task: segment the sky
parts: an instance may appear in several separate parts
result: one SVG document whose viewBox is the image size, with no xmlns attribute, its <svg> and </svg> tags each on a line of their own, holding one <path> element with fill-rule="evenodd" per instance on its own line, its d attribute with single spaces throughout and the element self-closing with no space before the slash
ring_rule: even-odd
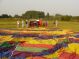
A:
<svg viewBox="0 0 79 59">
<path fill-rule="evenodd" d="M 32 10 L 40 11 L 44 11 L 45 13 L 49 13 L 51 15 L 60 14 L 64 15 L 68 15 L 79 16 L 79 0 L 0 0 L 0 16 L 2 14 L 6 14 L 15 15 L 16 14 L 21 15 L 27 11 Z"/>
</svg>

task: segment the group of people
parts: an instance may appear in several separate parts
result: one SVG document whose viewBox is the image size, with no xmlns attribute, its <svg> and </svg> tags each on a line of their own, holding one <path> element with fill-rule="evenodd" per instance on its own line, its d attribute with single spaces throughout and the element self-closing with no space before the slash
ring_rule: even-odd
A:
<svg viewBox="0 0 79 59">
<path fill-rule="evenodd" d="M 20 28 L 20 24 L 22 28 L 27 27 L 25 28 L 30 27 L 42 27 L 40 26 L 48 27 L 48 21 L 41 22 L 43 21 L 41 20 L 37 20 L 31 21 L 29 22 L 28 20 L 24 21 L 25 20 L 19 21 L 18 19 L 17 24 L 17 28 Z M 53 22 L 55 23 L 52 23 L 56 26 L 54 27 L 58 27 L 58 21 L 57 20 Z M 20 23 L 21 21 L 21 25 Z"/>
<path fill-rule="evenodd" d="M 26 20 L 27 21 L 22 20 L 21 24 L 23 29 L 26 23 L 26 27 L 28 27 L 28 23 L 27 25 L 28 21 Z M 18 19 L 17 24 L 17 28 L 20 28 L 20 21 Z"/>
</svg>

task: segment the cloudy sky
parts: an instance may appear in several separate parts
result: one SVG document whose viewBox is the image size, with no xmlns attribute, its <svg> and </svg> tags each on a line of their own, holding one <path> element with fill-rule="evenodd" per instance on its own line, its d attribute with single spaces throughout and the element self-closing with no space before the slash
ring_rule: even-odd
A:
<svg viewBox="0 0 79 59">
<path fill-rule="evenodd" d="M 65 15 L 67 14 L 70 15 L 78 16 L 79 14 L 79 0 L 0 0 L 0 15 L 3 14 L 9 14 L 13 15 L 18 14 L 20 15 L 26 11 L 31 10 L 44 11 L 45 13 L 49 12 L 51 15 L 55 15 L 57 13 Z"/>
</svg>

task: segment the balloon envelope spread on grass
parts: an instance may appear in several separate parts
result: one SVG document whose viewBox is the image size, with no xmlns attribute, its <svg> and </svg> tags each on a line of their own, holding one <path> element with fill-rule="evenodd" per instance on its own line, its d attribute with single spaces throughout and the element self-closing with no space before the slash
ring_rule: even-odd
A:
<svg viewBox="0 0 79 59">
<path fill-rule="evenodd" d="M 53 45 L 45 44 L 30 44 L 23 42 L 25 43 L 20 43 L 18 46 L 17 45 L 15 50 L 17 51 L 21 51 L 32 52 L 42 52 L 43 50 L 47 50 L 53 47 Z"/>
<path fill-rule="evenodd" d="M 31 59 L 49 59 L 51 58 L 46 58 L 41 56 L 37 56 L 35 57 L 31 57 Z"/>
<path fill-rule="evenodd" d="M 34 55 L 36 55 L 45 50 L 47 50 L 53 47 L 53 45 L 43 44 L 28 44 L 24 42 L 22 43 L 21 43 L 18 45 L 17 45 L 15 50 L 13 54 L 13 58 L 14 56 L 17 57 L 15 56 L 20 56 L 24 57 L 21 55 L 25 54 L 25 56 L 29 57 L 30 55 L 30 57 Z"/>
<path fill-rule="evenodd" d="M 59 38 L 63 36 L 59 36 L 62 35 L 67 34 L 63 31 L 64 32 L 60 31 L 61 32 L 56 31 L 56 32 L 53 33 L 52 31 L 53 34 L 59 34 L 55 36 L 57 39 L 54 39 L 56 40 L 52 39 L 44 40 L 43 39 L 39 40 L 40 39 L 35 39 L 32 37 L 38 37 L 36 36 L 41 37 L 43 36 L 40 36 L 36 34 L 30 34 L 32 35 L 29 34 L 25 35 L 27 34 L 22 34 L 17 33 L 15 34 L 13 35 L 17 36 L 17 34 L 20 35 L 17 37 L 21 37 L 21 35 L 22 35 L 24 39 L 26 35 L 28 38 L 28 36 L 32 38 L 32 39 L 27 38 L 29 39 L 27 40 L 26 40 L 22 42 L 21 43 L 22 39 L 21 41 L 19 39 L 18 42 L 19 43 L 18 46 L 16 42 L 16 44 L 13 42 L 5 42 L 1 44 L 0 45 L 0 52 L 3 51 L 3 55 L 0 55 L 4 57 L 8 55 L 9 56 L 12 54 L 12 57 L 9 59 L 26 59 L 24 58 L 28 59 L 26 58 L 31 57 L 31 59 L 57 59 L 55 58 L 64 59 L 69 59 L 67 58 L 74 59 L 79 59 L 79 47 L 78 49 L 79 46 L 78 39 L 62 39 L 62 40 L 61 42 L 60 39 L 57 38 Z M 60 48 L 63 48 L 63 46 L 66 51 L 62 53 L 63 52 L 59 53 L 61 55 L 57 55 L 59 54 L 54 52 L 57 52 L 59 50 L 63 50 Z M 43 33 L 43 35 L 44 37 L 42 38 L 52 38 L 52 35 L 48 36 L 50 35 L 45 35 L 45 37 Z M 16 46 L 15 50 L 14 48 L 13 50 L 14 47 L 12 46 Z M 7 49 L 2 49 L 2 48 L 6 48 Z M 12 51 L 14 51 L 13 54 L 12 53 Z M 78 37 L 79 36 L 75 37 L 78 38 Z M 58 42 L 57 40 L 58 40 L 60 40 Z M 14 36 L 13 38 L 15 39 Z M 17 38 L 20 39 L 22 38 Z M 50 57 L 53 56 L 55 57 Z"/>
<path fill-rule="evenodd" d="M 74 53 L 62 52 L 62 53 L 59 57 L 59 59 L 79 59 L 79 55 L 75 53 Z"/>
<path fill-rule="evenodd" d="M 53 47 L 53 45 L 45 44 L 34 44 L 24 43 L 20 43 L 22 44 L 18 44 L 22 47 L 31 47 L 42 48 L 48 48 L 49 49 Z"/>
<path fill-rule="evenodd" d="M 18 47 L 14 50 L 18 51 L 22 51 L 33 52 L 40 52 L 44 50 L 47 50 L 47 48 L 42 48 L 30 47 Z"/>
<path fill-rule="evenodd" d="M 12 51 L 15 49 L 15 42 L 11 41 L 5 41 L 7 42 L 2 42 L 4 43 L 0 44 L 0 58 L 4 57 L 8 57 L 11 56 Z"/>
<path fill-rule="evenodd" d="M 78 54 L 79 54 L 79 43 L 72 43 L 67 45 L 69 46 L 65 48 L 66 51 L 70 53 L 74 52 Z"/>
</svg>

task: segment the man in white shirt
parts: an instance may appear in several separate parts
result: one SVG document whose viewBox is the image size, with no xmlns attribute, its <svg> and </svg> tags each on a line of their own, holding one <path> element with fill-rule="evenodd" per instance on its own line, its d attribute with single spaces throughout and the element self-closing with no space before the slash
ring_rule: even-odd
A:
<svg viewBox="0 0 79 59">
<path fill-rule="evenodd" d="M 17 28 L 21 27 L 20 26 L 20 21 L 18 19 L 17 24 Z"/>
<path fill-rule="evenodd" d="M 24 28 L 24 20 L 22 20 L 22 28 Z"/>
</svg>

